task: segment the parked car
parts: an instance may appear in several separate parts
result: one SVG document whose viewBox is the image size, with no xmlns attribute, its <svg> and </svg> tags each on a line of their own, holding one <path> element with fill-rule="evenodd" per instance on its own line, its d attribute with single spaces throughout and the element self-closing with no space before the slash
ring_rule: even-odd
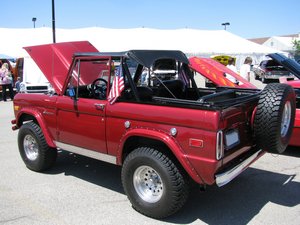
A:
<svg viewBox="0 0 300 225">
<path fill-rule="evenodd" d="M 193 57 L 189 58 L 189 65 L 192 70 L 205 77 L 206 81 L 208 80 L 214 85 L 211 85 L 215 87 L 222 86 L 234 87 L 245 88 L 256 88 L 256 86 L 252 84 L 238 74 L 233 71 L 214 59 L 201 57 Z M 236 82 L 232 82 L 232 80 L 238 81 Z"/>
<path fill-rule="evenodd" d="M 298 63 L 294 60 L 289 58 L 282 54 L 281 54 L 276 53 L 269 56 L 275 61 L 286 69 L 296 77 L 296 79 L 294 80 L 289 81 L 288 79 L 281 79 L 281 82 L 288 84 L 294 88 L 296 95 L 296 114 L 293 132 L 292 137 L 289 145 L 300 146 L 300 79 L 300 64 Z"/>
<path fill-rule="evenodd" d="M 193 57 L 189 59 L 190 63 L 190 66 L 194 71 L 210 80 L 216 86 L 240 87 L 241 88 L 257 88 L 253 84 L 244 79 L 240 76 L 221 64 L 211 59 L 206 58 Z M 287 81 L 285 82 L 293 87 L 296 93 L 296 116 L 292 136 L 289 145 L 296 146 L 300 146 L 300 84 L 300 80 L 295 80 L 293 81 Z M 288 58 L 281 54 L 272 54 L 274 60 L 288 71 L 293 74 L 300 79 L 300 65 L 293 60 Z M 238 84 L 233 84 L 228 78 L 227 80 L 226 73 L 238 80 Z"/>
<path fill-rule="evenodd" d="M 236 59 L 235 57 L 224 55 L 216 55 L 218 56 L 213 56 L 210 58 L 224 65 L 225 66 L 227 66 L 229 61 L 229 59 L 233 59 L 234 60 L 234 64 L 235 66 Z M 206 79 L 206 87 L 214 87 L 215 85 L 210 79 Z"/>
<path fill-rule="evenodd" d="M 265 83 L 269 81 L 276 82 L 278 82 L 281 77 L 285 78 L 289 80 L 293 80 L 294 79 L 294 75 L 288 70 L 271 57 L 275 54 L 268 54 L 270 55 L 266 55 L 271 58 L 270 59 L 261 61 L 259 65 L 253 67 L 253 71 L 255 76 L 255 79 L 258 79 L 262 81 L 262 83 Z"/>
<path fill-rule="evenodd" d="M 57 149 L 64 150 L 122 166 L 121 177 L 124 190 L 134 208 L 139 212 L 152 218 L 162 218 L 174 214 L 186 203 L 191 183 L 195 182 L 203 187 L 215 184 L 223 186 L 235 178 L 266 152 L 281 153 L 285 151 L 291 135 L 295 112 L 295 93 L 291 86 L 284 84 L 268 84 L 264 90 L 251 88 L 229 87 L 199 88 L 190 69 L 188 58 L 180 51 L 150 50 L 135 50 L 111 53 L 100 53 L 88 42 L 70 42 L 28 47 L 25 48 L 53 86 L 55 93 L 41 94 L 16 94 L 13 107 L 16 118 L 12 120 L 13 130 L 19 129 L 18 138 L 19 152 L 26 166 L 33 171 L 43 171 L 53 166 L 57 156 Z M 159 77 L 163 74 L 169 74 L 171 64 L 176 73 L 163 80 Z M 148 71 L 149 75 L 146 82 L 141 82 L 143 71 Z M 136 65 L 134 69 L 129 69 L 132 65 Z M 154 65 L 159 65 L 158 72 Z"/>
<path fill-rule="evenodd" d="M 26 56 L 14 59 L 14 60 L 13 64 L 12 61 L 4 58 L 0 59 L 1 63 L 8 63 L 10 71 L 12 72 L 13 78 L 13 83 L 15 83 L 16 82 L 18 77 L 20 77 L 21 82 L 19 91 L 25 93 L 44 93 L 53 91 L 52 87 L 47 79 L 40 69 L 36 64 L 29 56 L 25 54 Z M 1 85 L 0 87 L 0 91 L 2 89 Z"/>
<path fill-rule="evenodd" d="M 43 73 L 33 60 L 29 56 L 25 56 L 17 59 L 17 68 L 19 72 L 18 73 L 21 80 L 20 89 L 19 91 L 23 93 L 45 93 L 53 91 L 53 89 L 50 83 L 47 79 Z"/>
<path fill-rule="evenodd" d="M 300 55 L 296 55 L 294 58 L 297 63 L 300 63 Z"/>
</svg>

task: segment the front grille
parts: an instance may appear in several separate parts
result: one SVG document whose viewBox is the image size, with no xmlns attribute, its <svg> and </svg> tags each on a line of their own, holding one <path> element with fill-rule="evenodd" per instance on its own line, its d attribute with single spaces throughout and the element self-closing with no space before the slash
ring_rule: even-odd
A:
<svg viewBox="0 0 300 225">
<path fill-rule="evenodd" d="M 48 90 L 48 86 L 28 86 L 26 87 L 28 91 L 41 90 Z"/>
</svg>

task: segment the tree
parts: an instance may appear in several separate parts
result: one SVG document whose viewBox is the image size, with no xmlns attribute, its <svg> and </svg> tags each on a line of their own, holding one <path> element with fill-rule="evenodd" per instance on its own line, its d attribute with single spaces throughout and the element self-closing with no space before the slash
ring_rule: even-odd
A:
<svg viewBox="0 0 300 225">
<path fill-rule="evenodd" d="M 293 46 L 295 50 L 295 56 L 300 56 L 300 39 L 297 40 L 298 39 L 293 40 L 292 44 L 293 42 Z"/>
</svg>

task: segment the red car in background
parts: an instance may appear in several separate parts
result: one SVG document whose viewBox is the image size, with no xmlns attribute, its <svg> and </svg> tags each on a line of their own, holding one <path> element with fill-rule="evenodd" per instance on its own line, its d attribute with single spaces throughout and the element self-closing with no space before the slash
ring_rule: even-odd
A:
<svg viewBox="0 0 300 225">
<path fill-rule="evenodd" d="M 226 67 L 222 64 L 212 59 L 208 58 L 191 57 L 189 60 L 191 69 L 208 79 L 217 86 L 223 86 L 249 88 L 257 88 L 256 86 L 244 79 L 236 73 Z M 283 81 L 292 86 L 296 93 L 296 114 L 293 132 L 291 139 L 289 144 L 293 146 L 300 146 L 300 80 L 287 81 Z M 293 74 L 299 79 L 300 77 L 300 64 L 293 60 L 286 57 L 286 56 L 276 53 L 268 55 L 274 60 L 275 60 Z M 234 84 L 230 78 L 234 78 L 238 81 Z"/>
<path fill-rule="evenodd" d="M 259 65 L 257 67 L 255 66 L 254 65 L 253 70 L 255 77 L 255 79 L 259 80 L 263 83 L 267 83 L 268 81 L 273 82 L 277 82 L 282 78 L 284 78 L 288 80 L 294 80 L 294 75 L 285 67 L 270 57 L 270 59 L 265 60 L 261 61 Z"/>
</svg>

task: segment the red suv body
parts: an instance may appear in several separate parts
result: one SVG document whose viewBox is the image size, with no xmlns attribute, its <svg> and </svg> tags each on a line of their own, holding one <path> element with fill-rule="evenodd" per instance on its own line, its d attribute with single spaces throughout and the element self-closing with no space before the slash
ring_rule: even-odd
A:
<svg viewBox="0 0 300 225">
<path fill-rule="evenodd" d="M 232 71 L 225 66 L 219 63 L 212 59 L 207 58 L 191 57 L 189 60 L 191 69 L 197 73 L 197 75 L 199 74 L 210 80 L 214 85 L 219 87 L 223 86 L 245 88 L 257 88 L 253 84 L 244 79 L 238 74 Z M 299 82 L 300 74 L 300 64 L 298 64 L 293 60 L 286 57 L 280 54 L 271 54 L 268 56 L 273 57 L 273 61 L 277 60 L 277 65 L 281 65 L 281 69 L 282 68 L 289 73 L 298 78 L 297 80 L 289 81 L 286 79 L 281 81 L 293 87 L 295 91 L 296 95 L 296 113 L 294 125 L 292 135 L 290 140 L 289 145 L 296 146 L 300 146 L 300 84 L 300 80 Z M 228 76 L 232 76 L 235 80 L 239 81 L 236 83 L 232 83 Z"/>
<path fill-rule="evenodd" d="M 54 164 L 57 154 L 57 149 L 65 150 L 122 166 L 122 181 L 125 192 L 135 209 L 143 214 L 155 218 L 161 218 L 171 215 L 180 209 L 187 199 L 190 182 L 195 182 L 201 185 L 224 185 L 233 179 L 267 151 L 274 152 L 283 152 L 287 146 L 291 133 L 295 110 L 295 94 L 290 86 L 282 84 L 270 85 L 262 91 L 254 89 L 230 88 L 198 88 L 191 71 L 187 57 L 181 51 L 145 50 L 135 50 L 111 53 L 99 53 L 89 42 L 71 42 L 29 47 L 25 48 L 51 83 L 56 92 L 45 94 L 16 94 L 14 101 L 15 118 L 12 122 L 14 130 L 19 129 L 18 140 L 20 154 L 27 167 L 35 171 L 42 171 L 48 169 Z M 265 98 L 270 93 L 272 97 Z M 269 114 L 264 112 L 269 109 Z"/>
</svg>

